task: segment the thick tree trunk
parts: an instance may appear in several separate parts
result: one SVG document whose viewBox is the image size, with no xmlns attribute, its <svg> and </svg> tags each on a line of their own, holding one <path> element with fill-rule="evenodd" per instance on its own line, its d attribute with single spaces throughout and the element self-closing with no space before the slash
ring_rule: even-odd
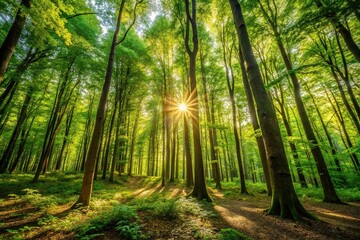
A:
<svg viewBox="0 0 360 240">
<path fill-rule="evenodd" d="M 271 206 L 268 211 L 268 214 L 280 215 L 283 218 L 291 218 L 298 221 L 302 217 L 309 217 L 313 218 L 302 206 L 298 199 L 293 186 L 287 161 L 285 151 L 281 137 L 280 131 L 272 104 L 264 86 L 259 69 L 254 56 L 247 32 L 240 5 L 237 0 L 229 0 L 231 7 L 238 36 L 244 58 L 247 68 L 247 73 L 255 100 L 257 104 L 259 119 L 265 143 L 267 154 L 269 158 L 273 190 Z"/>
<path fill-rule="evenodd" d="M 22 0 L 19 10 L 18 10 L 13 23 L 5 39 L 0 48 L 0 82 L 2 81 L 4 74 L 12 56 L 14 52 L 22 31 L 23 27 L 24 27 L 27 16 L 22 10 L 22 8 L 29 9 L 30 9 L 31 4 L 31 0 Z"/>
</svg>

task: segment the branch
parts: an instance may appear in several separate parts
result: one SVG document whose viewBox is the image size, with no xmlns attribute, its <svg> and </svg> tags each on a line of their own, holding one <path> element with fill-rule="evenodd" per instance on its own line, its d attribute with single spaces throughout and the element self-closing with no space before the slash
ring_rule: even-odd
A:
<svg viewBox="0 0 360 240">
<path fill-rule="evenodd" d="M 95 15 L 98 13 L 94 12 L 90 12 L 86 13 L 79 13 L 65 18 L 67 19 L 71 19 L 79 16 L 86 15 L 91 15 L 95 14 Z"/>
<path fill-rule="evenodd" d="M 138 0 L 140 1 L 137 1 L 134 7 L 133 16 L 133 20 L 129 26 L 126 30 L 123 37 L 117 42 L 116 41 L 116 45 L 120 45 L 125 39 L 128 33 L 132 27 L 135 23 L 137 16 L 136 12 L 137 6 L 143 2 L 143 0 Z"/>
</svg>

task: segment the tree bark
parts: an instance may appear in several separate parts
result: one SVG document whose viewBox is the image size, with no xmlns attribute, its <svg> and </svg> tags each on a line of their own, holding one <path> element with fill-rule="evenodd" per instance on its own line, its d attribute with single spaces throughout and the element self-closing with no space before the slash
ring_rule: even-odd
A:
<svg viewBox="0 0 360 240">
<path fill-rule="evenodd" d="M 277 17 L 271 10 L 271 15 L 269 15 L 259 0 L 260 8 L 262 12 L 264 17 L 268 23 L 272 30 L 278 47 L 280 51 L 283 60 L 289 76 L 292 82 L 295 100 L 299 116 L 303 126 L 307 139 L 311 145 L 311 151 L 314 158 L 316 162 L 316 166 L 319 173 L 323 188 L 324 196 L 323 202 L 342 203 L 338 197 L 336 193 L 335 189 L 330 177 L 323 155 L 319 146 L 310 122 L 302 99 L 299 81 L 291 63 L 289 55 L 286 51 L 279 32 L 278 25 L 276 21 Z"/>
<path fill-rule="evenodd" d="M 323 16 L 328 19 L 335 28 L 337 32 L 339 32 L 347 46 L 349 50 L 354 56 L 359 63 L 360 61 L 360 49 L 359 47 L 354 40 L 350 32 L 338 19 L 337 15 L 334 11 L 325 9 L 325 7 L 321 2 L 320 0 L 316 0 L 315 2 L 318 8 L 322 11 L 323 11 Z"/>
<path fill-rule="evenodd" d="M 257 105 L 257 109 L 261 128 L 264 139 L 270 166 L 272 182 L 272 201 L 271 206 L 268 211 L 268 214 L 279 215 L 283 218 L 290 218 L 296 220 L 306 217 L 313 218 L 303 207 L 298 199 L 292 184 L 289 168 L 279 128 L 274 110 L 270 99 L 265 89 L 260 72 L 259 68 L 256 62 L 249 39 L 240 4 L 237 0 L 229 0 L 232 11 L 236 29 L 241 48 L 247 68 L 246 68 L 252 91 Z"/>
<path fill-rule="evenodd" d="M 115 31 L 113 37 L 110 51 L 105 79 L 97 112 L 95 125 L 85 165 L 85 169 L 81 191 L 79 198 L 75 204 L 80 204 L 83 206 L 88 207 L 90 204 L 93 182 L 96 161 L 96 157 L 99 149 L 99 144 L 100 140 L 103 130 L 103 124 L 105 116 L 105 108 L 110 87 L 113 69 L 115 58 L 115 51 L 120 28 L 121 18 L 125 2 L 125 0 L 122 0 L 120 4 Z"/>
<path fill-rule="evenodd" d="M 27 16 L 26 11 L 25 14 L 22 10 L 23 7 L 28 10 L 30 9 L 31 5 L 31 0 L 22 0 L 21 3 L 19 10 L 18 10 L 13 23 L 5 39 L 0 48 L 0 83 L 2 82 L 4 74 L 12 56 L 14 52 L 22 31 L 23 27 L 24 27 Z"/>
<path fill-rule="evenodd" d="M 244 87 L 246 95 L 248 105 L 248 109 L 251 121 L 252 126 L 254 131 L 257 144 L 263 169 L 265 181 L 267 188 L 267 193 L 269 197 L 272 193 L 270 173 L 268 164 L 268 160 L 265 147 L 263 138 L 261 134 L 259 134 L 259 131 L 261 131 L 258 121 L 256 110 L 252 93 L 248 78 L 244 61 L 243 55 L 241 51 L 241 46 L 239 46 L 239 59 L 241 68 L 242 76 L 242 80 Z"/>
<path fill-rule="evenodd" d="M 189 64 L 190 88 L 191 92 L 189 101 L 191 104 L 191 113 L 193 136 L 194 146 L 195 168 L 195 176 L 194 187 L 190 195 L 200 200 L 205 199 L 211 202 L 211 199 L 207 191 L 206 187 L 202 152 L 200 134 L 199 110 L 198 97 L 196 82 L 196 57 L 198 50 L 198 39 L 196 17 L 196 0 L 191 0 L 191 13 L 190 8 L 189 0 L 185 0 L 186 16 L 187 16 L 186 23 L 186 28 L 185 45 L 186 51 L 189 56 L 190 63 Z M 191 50 L 189 45 L 189 40 L 190 24 L 192 31 L 192 39 L 193 49 Z"/>
<path fill-rule="evenodd" d="M 32 97 L 32 93 L 33 89 L 31 86 L 30 88 L 27 92 L 24 102 L 20 111 L 18 119 L 15 127 L 9 142 L 4 152 L 0 161 L 0 173 L 4 173 L 7 169 L 10 162 L 11 157 L 15 148 L 15 144 L 21 131 L 22 125 L 26 119 L 28 114 L 27 109 Z"/>
<path fill-rule="evenodd" d="M 220 173 L 218 160 L 218 156 L 217 152 L 215 148 L 216 144 L 216 129 L 212 126 L 208 127 L 209 137 L 210 147 L 211 163 L 213 172 L 213 176 L 216 186 L 214 186 L 218 189 L 221 189 Z M 200 63 L 203 89 L 204 93 L 205 110 L 206 118 L 208 124 L 214 124 L 216 123 L 212 121 L 210 111 L 208 95 L 207 82 L 204 63 L 204 57 L 200 47 Z"/>
</svg>

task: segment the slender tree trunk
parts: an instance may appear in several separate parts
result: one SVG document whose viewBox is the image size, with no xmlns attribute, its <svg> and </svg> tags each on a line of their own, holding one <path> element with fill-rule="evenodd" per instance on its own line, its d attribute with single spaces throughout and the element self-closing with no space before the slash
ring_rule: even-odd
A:
<svg viewBox="0 0 360 240">
<path fill-rule="evenodd" d="M 116 162 L 119 157 L 118 151 L 119 147 L 119 141 L 120 141 L 119 137 L 120 133 L 121 115 L 121 110 L 119 109 L 118 111 L 116 127 L 115 142 L 111 163 L 109 180 L 110 182 L 114 182 L 114 171 L 115 173 Z"/>
<path fill-rule="evenodd" d="M 337 66 L 337 68 L 340 76 L 343 80 L 345 83 L 346 87 L 348 91 L 348 94 L 352 103 L 357 114 L 358 119 L 360 120 L 360 107 L 358 102 L 353 92 L 353 91 L 349 78 L 348 66 L 344 52 L 339 39 L 338 35 L 336 33 L 336 39 L 338 47 L 340 52 L 343 65 L 344 72 L 343 74 Z"/>
<path fill-rule="evenodd" d="M 105 109 L 107 98 L 109 92 L 115 57 L 115 51 L 117 44 L 118 37 L 120 28 L 121 18 L 124 6 L 125 0 L 122 0 L 120 4 L 115 31 L 113 37 L 108 61 L 106 74 L 105 79 L 97 112 L 95 125 L 85 165 L 85 169 L 81 191 L 79 198 L 76 203 L 86 207 L 90 205 L 92 190 L 95 167 L 96 162 L 96 158 L 99 148 L 99 144 L 100 140 L 103 130 L 103 123 L 105 116 Z"/>
<path fill-rule="evenodd" d="M 283 44 L 281 37 L 275 26 L 274 25 L 273 30 L 275 35 L 277 44 L 284 62 L 289 75 L 292 82 L 295 99 L 295 101 L 300 119 L 302 123 L 307 139 L 311 145 L 311 151 L 314 158 L 316 162 L 316 166 L 319 173 L 321 182 L 323 187 L 324 197 L 323 202 L 342 203 L 338 197 L 336 193 L 335 189 L 330 177 L 323 155 L 319 146 L 310 122 L 302 99 L 299 81 L 293 69 L 292 64 Z"/>
<path fill-rule="evenodd" d="M 213 173 L 213 177 L 215 181 L 217 189 L 221 189 L 220 174 L 218 159 L 218 157 L 217 153 L 215 149 L 216 139 L 215 141 L 216 135 L 216 129 L 212 126 L 210 127 L 208 126 L 209 137 L 210 145 L 211 162 Z M 200 47 L 200 59 L 202 78 L 201 77 L 203 87 L 204 95 L 205 110 L 206 118 L 208 123 L 212 125 L 216 123 L 212 121 L 210 111 L 208 95 L 207 84 L 207 80 L 205 70 L 204 61 L 204 57 Z"/>
<path fill-rule="evenodd" d="M 290 120 L 286 112 L 285 107 L 284 93 L 283 92 L 282 86 L 279 86 L 280 97 L 277 96 L 273 98 L 278 102 L 278 103 L 280 107 L 279 112 L 282 118 L 287 134 L 287 136 L 291 138 L 293 136 L 290 124 Z M 303 188 L 307 188 L 308 187 L 306 181 L 300 161 L 296 145 L 290 139 L 289 142 L 290 147 L 295 163 L 296 169 L 300 183 Z M 295 179 L 294 176 L 293 179 Z"/>
<path fill-rule="evenodd" d="M 236 0 L 229 0 L 233 15 L 237 33 L 241 48 L 247 68 L 248 77 L 257 106 L 258 114 L 267 152 L 269 159 L 273 190 L 271 206 L 268 211 L 268 214 L 280 215 L 283 218 L 291 218 L 298 221 L 302 217 L 309 217 L 313 218 L 302 206 L 298 199 L 293 186 L 287 161 L 285 151 L 281 137 L 280 130 L 277 122 L 276 115 L 269 97 L 265 89 L 261 76 L 259 68 L 256 62 L 248 36 L 246 27 L 239 2 Z"/>
<path fill-rule="evenodd" d="M 34 116 L 28 128 L 23 127 L 21 134 L 19 147 L 17 153 L 16 157 L 15 157 L 14 161 L 9 170 L 9 173 L 11 173 L 15 170 L 21 159 L 25 150 L 25 145 L 29 135 L 32 125 L 34 121 L 35 117 Z M 23 158 L 21 166 L 22 165 L 24 164 L 24 158 Z M 22 167 L 19 168 L 22 169 Z"/>
<path fill-rule="evenodd" d="M 176 143 L 177 128 L 177 124 L 175 123 L 174 127 L 173 125 L 172 136 L 172 141 L 171 148 L 172 146 L 171 155 L 171 160 L 170 177 L 169 182 L 174 182 L 175 180 L 175 167 L 176 153 L 177 141 Z"/>
<path fill-rule="evenodd" d="M 54 106 L 50 115 L 43 145 L 42 153 L 39 162 L 35 175 L 32 182 L 37 182 L 39 178 L 41 173 L 45 173 L 51 159 L 52 152 L 55 139 L 61 123 L 64 116 L 69 103 L 73 92 L 79 81 L 69 90 L 69 85 L 70 73 L 76 58 L 76 54 L 75 56 L 71 57 L 68 67 L 63 80 L 59 83 L 55 97 Z"/>
<path fill-rule="evenodd" d="M 101 179 L 104 180 L 106 179 L 106 173 L 108 169 L 108 160 L 110 148 L 110 143 L 112 135 L 112 132 L 117 111 L 117 105 L 118 101 L 116 97 L 115 96 L 115 101 L 113 113 L 111 117 L 108 136 L 107 143 L 107 145 L 103 160 L 102 172 L 102 176 Z"/>
<path fill-rule="evenodd" d="M 133 171 L 133 157 L 135 146 L 138 128 L 138 121 L 140 117 L 141 107 L 140 107 L 139 107 L 136 114 L 134 122 L 133 129 L 131 136 L 131 141 L 129 157 L 129 162 L 128 175 L 131 176 Z M 141 106 L 141 101 L 139 105 L 140 106 Z"/>
<path fill-rule="evenodd" d="M 260 128 L 258 121 L 257 115 L 253 97 L 248 79 L 246 72 L 246 69 L 242 52 L 241 51 L 241 46 L 239 46 L 239 57 L 242 75 L 242 79 L 247 99 L 249 115 L 250 115 L 251 123 L 254 131 L 257 144 L 263 169 L 265 180 L 265 181 L 267 188 L 267 194 L 270 196 L 272 192 L 271 183 L 270 173 L 269 169 L 267 156 L 265 147 L 262 135 L 258 133 L 261 131 Z"/>
<path fill-rule="evenodd" d="M 199 110 L 198 96 L 196 82 L 196 57 L 198 50 L 198 39 L 196 17 L 196 0 L 191 0 L 191 12 L 190 7 L 189 0 L 184 0 L 185 2 L 186 14 L 187 18 L 186 23 L 186 31 L 185 42 L 186 52 L 188 53 L 190 62 L 189 65 L 190 87 L 191 92 L 190 96 L 191 110 L 192 127 L 194 146 L 195 168 L 195 176 L 194 187 L 190 195 L 200 200 L 203 199 L 211 200 L 206 188 L 204 169 L 201 144 L 200 133 Z M 193 48 L 191 51 L 189 44 L 189 40 L 190 24 L 192 31 L 192 40 Z"/>
<path fill-rule="evenodd" d="M 335 102 L 336 108 L 334 105 L 327 92 L 328 91 L 325 91 L 327 98 L 329 101 L 337 117 L 346 139 L 347 144 L 350 149 L 354 147 L 351 140 L 345 125 L 345 122 L 343 118 L 341 110 L 337 101 L 335 97 L 333 95 L 333 98 Z M 360 166 L 358 158 L 356 154 L 356 153 L 351 152 L 349 155 L 352 160 L 356 171 L 358 171 L 360 170 Z"/>
<path fill-rule="evenodd" d="M 0 173 L 4 173 L 7 169 L 10 162 L 11 157 L 15 148 L 15 144 L 20 133 L 22 126 L 25 121 L 27 117 L 27 109 L 32 97 L 32 88 L 31 86 L 25 97 L 25 99 L 19 114 L 19 116 L 15 127 L 9 142 L 6 148 L 3 153 L 2 157 L 0 161 Z"/>
<path fill-rule="evenodd" d="M 343 172 L 342 171 L 339 160 L 337 156 L 337 150 L 333 143 L 333 139 L 332 139 L 325 123 L 323 119 L 319 109 L 317 105 L 314 97 L 307 85 L 305 85 L 306 88 L 311 98 L 316 111 L 321 123 L 321 125 L 324 131 L 330 147 L 332 156 L 337 167 L 337 171 L 339 172 Z M 344 178 L 343 179 L 344 181 Z"/>
<path fill-rule="evenodd" d="M 225 67 L 226 73 L 227 87 L 228 87 L 230 102 L 231 102 L 232 116 L 233 133 L 235 141 L 235 146 L 238 165 L 239 169 L 240 177 L 240 192 L 243 193 L 247 193 L 247 192 L 243 167 L 241 155 L 241 149 L 237 126 L 236 112 L 236 106 L 234 93 L 235 87 L 235 79 L 232 71 L 231 62 L 232 49 L 230 50 L 229 57 L 229 61 L 227 61 L 226 51 L 225 40 L 227 40 L 223 37 L 222 41 L 223 49 L 223 59 Z"/>
<path fill-rule="evenodd" d="M 67 145 L 68 138 L 69 136 L 70 130 L 72 123 L 72 121 L 74 113 L 75 105 L 73 105 L 68 115 L 67 116 L 66 123 L 66 127 L 63 141 L 62 145 L 58 158 L 56 165 L 55 170 L 58 171 L 61 169 L 63 161 L 63 155 L 65 148 Z"/>
<path fill-rule="evenodd" d="M 193 174 L 192 161 L 190 145 L 190 137 L 189 128 L 188 124 L 189 116 L 184 114 L 184 146 L 185 150 L 186 168 L 186 186 L 189 187 L 193 186 L 194 182 L 193 181 Z"/>
<path fill-rule="evenodd" d="M 339 20 L 336 13 L 332 10 L 328 10 L 324 11 L 325 6 L 322 4 L 320 0 L 316 0 L 315 2 L 317 6 L 323 13 L 324 17 L 328 19 L 335 28 L 337 32 L 339 32 L 347 46 L 349 50 L 354 56 L 359 63 L 360 61 L 360 49 L 359 47 L 354 40 L 350 32 Z"/>
<path fill-rule="evenodd" d="M 31 5 L 31 0 L 22 0 L 21 3 L 19 10 L 18 10 L 13 23 L 5 39 L 0 48 L 0 82 L 2 81 L 4 74 L 12 56 L 14 52 L 19 39 L 27 17 L 27 15 L 23 10 L 22 8 L 29 10 Z"/>
</svg>

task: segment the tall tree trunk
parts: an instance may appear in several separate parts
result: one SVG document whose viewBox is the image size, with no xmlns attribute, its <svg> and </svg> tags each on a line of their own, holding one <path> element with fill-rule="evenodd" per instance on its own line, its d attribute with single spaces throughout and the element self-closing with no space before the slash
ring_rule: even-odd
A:
<svg viewBox="0 0 360 240">
<path fill-rule="evenodd" d="M 322 4 L 320 0 L 316 0 L 315 2 L 318 8 L 322 11 L 323 11 L 323 16 L 329 20 L 336 30 L 338 32 L 339 32 L 347 46 L 349 50 L 354 56 L 359 63 L 360 61 L 360 49 L 359 47 L 354 40 L 350 32 L 339 20 L 336 13 L 334 11 L 327 9 L 323 9 L 328 7 Z"/>
<path fill-rule="evenodd" d="M 333 98 L 335 102 L 336 107 L 335 108 L 334 104 L 330 98 L 328 93 L 325 91 L 327 98 L 329 101 L 337 117 L 346 139 L 347 144 L 348 148 L 352 148 L 354 147 L 351 140 L 347 130 L 345 124 L 344 118 L 343 118 L 341 110 L 337 101 L 335 97 L 333 95 Z M 352 160 L 356 171 L 358 171 L 360 170 L 360 166 L 358 158 L 356 154 L 356 153 L 350 151 L 350 157 Z"/>
<path fill-rule="evenodd" d="M 358 119 L 360 119 L 360 107 L 358 102 L 353 92 L 353 91 L 349 78 L 348 66 L 346 58 L 341 44 L 339 38 L 337 34 L 336 35 L 336 41 L 340 52 L 343 65 L 344 72 L 343 74 L 337 66 L 337 70 L 338 70 L 340 76 L 343 80 L 345 83 L 347 90 L 348 90 L 348 94 L 352 103 L 357 114 Z"/>
<path fill-rule="evenodd" d="M 323 188 L 324 196 L 323 202 L 340 203 L 342 202 L 338 197 L 336 193 L 335 189 L 330 177 L 323 155 L 319 146 L 310 122 L 302 99 L 299 81 L 295 72 L 293 69 L 292 64 L 283 44 L 280 33 L 279 32 L 276 23 L 272 22 L 264 9 L 260 3 L 260 5 L 263 13 L 268 22 L 271 26 L 276 39 L 276 41 L 289 76 L 292 82 L 296 105 L 307 139 L 311 145 L 311 151 L 314 158 L 316 162 L 316 166 L 319 173 Z"/>
<path fill-rule="evenodd" d="M 21 134 L 19 146 L 15 159 L 9 170 L 9 173 L 11 173 L 15 170 L 21 159 L 25 150 L 25 145 L 29 135 L 32 125 L 34 121 L 35 117 L 34 116 L 28 128 L 23 127 Z M 23 158 L 21 166 L 24 164 L 24 160 Z M 21 167 L 19 168 L 22 169 Z"/>
<path fill-rule="evenodd" d="M 28 111 L 27 113 L 28 106 L 32 97 L 32 93 L 33 89 L 31 86 L 30 88 L 27 92 L 26 96 L 19 114 L 19 116 L 15 127 L 9 142 L 6 148 L 3 153 L 2 157 L 0 161 L 0 173 L 4 173 L 7 169 L 10 162 L 11 157 L 15 148 L 15 144 L 20 133 L 23 124 L 27 117 Z"/>
<path fill-rule="evenodd" d="M 3 77 L 9 62 L 14 52 L 19 39 L 27 17 L 26 10 L 30 9 L 31 4 L 31 0 L 22 0 L 21 3 L 19 10 L 18 10 L 13 23 L 5 39 L 0 48 L 0 83 L 3 79 Z M 26 9 L 24 12 L 22 8 Z"/>
<path fill-rule="evenodd" d="M 254 56 L 239 2 L 236 0 L 229 0 L 233 15 L 236 29 L 241 48 L 247 68 L 247 73 L 255 100 L 257 104 L 258 115 L 266 148 L 267 154 L 269 158 L 272 182 L 272 201 L 271 206 L 268 211 L 268 214 L 280 215 L 283 218 L 291 218 L 298 221 L 302 217 L 309 217 L 314 218 L 303 207 L 298 199 L 293 186 L 284 147 L 282 141 L 279 127 L 277 122 L 276 115 L 269 97 L 265 89 L 261 76 L 260 71 Z"/>
<path fill-rule="evenodd" d="M 209 138 L 210 144 L 211 163 L 213 172 L 213 177 L 215 181 L 217 189 L 221 189 L 220 174 L 218 159 L 218 155 L 215 149 L 216 143 L 216 130 L 213 126 L 209 127 L 208 125 Z M 204 61 L 205 60 L 202 51 L 201 47 L 200 49 L 200 61 L 201 73 L 202 79 L 201 77 L 203 87 L 205 108 L 206 119 L 208 123 L 213 125 L 216 123 L 212 121 L 210 112 L 209 101 L 208 96 L 207 81 L 205 70 Z"/>
<path fill-rule="evenodd" d="M 58 171 L 61 169 L 63 161 L 63 155 L 65 148 L 67 145 L 68 138 L 69 136 L 70 130 L 72 123 L 72 121 L 74 113 L 75 105 L 73 105 L 70 111 L 67 116 L 66 123 L 65 133 L 64 136 L 62 145 L 57 161 L 56 165 L 55 170 Z"/>
<path fill-rule="evenodd" d="M 194 182 L 193 181 L 193 174 L 192 161 L 190 145 L 190 137 L 188 121 L 190 116 L 185 114 L 184 114 L 183 120 L 184 118 L 184 145 L 186 164 L 186 186 L 189 187 L 193 186 Z"/>
<path fill-rule="evenodd" d="M 223 36 L 222 41 L 223 55 L 223 59 L 225 67 L 227 84 L 229 95 L 231 106 L 232 113 L 232 117 L 233 133 L 235 141 L 235 147 L 238 165 L 239 169 L 240 177 L 240 192 L 243 193 L 247 193 L 246 185 L 245 183 L 245 179 L 241 154 L 241 149 L 237 126 L 236 112 L 236 106 L 234 93 L 235 87 L 235 79 L 233 73 L 231 64 L 232 58 L 232 47 L 229 51 L 229 61 L 227 60 L 226 51 L 225 40 L 227 40 Z"/>
<path fill-rule="evenodd" d="M 196 17 L 196 0 L 191 0 L 191 12 L 190 7 L 189 0 L 185 0 L 186 16 L 187 16 L 186 23 L 185 47 L 190 61 L 189 65 L 190 87 L 191 92 L 190 96 L 191 110 L 190 109 L 191 114 L 194 146 L 195 168 L 195 176 L 194 187 L 190 195 L 200 200 L 203 199 L 211 200 L 206 188 L 204 169 L 202 153 L 200 134 L 199 109 L 198 96 L 196 82 L 196 57 L 198 50 L 198 39 Z M 191 51 L 189 42 L 190 30 L 190 24 L 192 31 L 192 42 L 193 48 Z"/>
<path fill-rule="evenodd" d="M 177 129 L 177 125 L 175 122 L 172 130 L 172 134 L 171 153 L 171 160 L 170 177 L 169 182 L 174 182 L 175 180 L 175 167 L 176 153 L 176 149 L 177 145 L 178 145 L 176 141 Z"/>
<path fill-rule="evenodd" d="M 112 135 L 114 123 L 116 117 L 117 109 L 117 105 L 118 101 L 117 97 L 115 97 L 115 101 L 113 113 L 111 117 L 109 128 L 109 132 L 108 134 L 106 150 L 104 155 L 103 162 L 102 171 L 102 175 L 101 179 L 104 180 L 106 179 L 106 173 L 108 169 L 108 160 L 110 148 L 110 143 Z"/>
<path fill-rule="evenodd" d="M 108 61 L 106 74 L 105 79 L 97 112 L 95 125 L 85 165 L 85 169 L 81 191 L 79 198 L 75 204 L 80 204 L 86 207 L 90 205 L 92 190 L 95 167 L 97 154 L 99 149 L 99 144 L 100 140 L 103 130 L 103 123 L 105 116 L 105 109 L 107 98 L 109 92 L 111 81 L 115 56 L 115 51 L 117 44 L 118 37 L 120 28 L 121 18 L 124 6 L 125 0 L 121 0 L 120 7 L 118 13 L 116 26 L 112 41 L 109 57 Z"/>
<path fill-rule="evenodd" d="M 135 117 L 132 134 L 131 135 L 131 141 L 129 157 L 129 162 L 128 175 L 131 176 L 133 171 L 133 157 L 136 141 L 137 134 L 138 128 L 138 122 L 140 117 L 141 107 L 140 108 L 139 106 Z M 141 101 L 139 105 L 140 106 L 141 106 Z"/>
<path fill-rule="evenodd" d="M 239 57 L 242 75 L 242 80 L 244 87 L 246 95 L 248 105 L 248 109 L 251 121 L 252 126 L 254 131 L 257 144 L 263 169 L 263 170 L 265 181 L 267 188 L 267 194 L 270 196 L 272 192 L 271 183 L 270 173 L 269 169 L 267 156 L 263 138 L 261 134 L 258 133 L 262 130 L 260 130 L 253 97 L 247 74 L 243 56 L 241 49 L 241 46 L 239 46 Z"/>
<path fill-rule="evenodd" d="M 32 182 L 37 182 L 39 178 L 41 173 L 45 173 L 51 159 L 52 152 L 55 139 L 61 123 L 64 116 L 69 103 L 73 92 L 79 82 L 78 80 L 70 90 L 69 85 L 70 73 L 72 69 L 74 63 L 77 56 L 75 55 L 70 58 L 70 61 L 64 76 L 63 80 L 59 83 L 56 94 L 54 104 L 47 127 L 41 156 L 39 162 L 35 175 Z"/>
<path fill-rule="evenodd" d="M 331 137 L 329 132 L 318 107 L 317 105 L 314 97 L 307 85 L 305 85 L 307 91 L 311 98 L 316 111 L 318 116 L 320 120 L 321 125 L 325 133 L 326 137 L 328 141 L 331 152 L 331 154 L 337 167 L 337 171 L 341 173 L 342 171 L 339 160 L 337 156 L 337 150 L 335 145 L 334 145 L 332 137 Z M 342 179 L 345 180 L 345 179 L 342 175 Z"/>
<path fill-rule="evenodd" d="M 274 96 L 274 98 L 278 103 L 280 107 L 279 112 L 282 118 L 287 134 L 287 136 L 291 138 L 293 136 L 290 124 L 290 120 L 287 113 L 284 105 L 285 105 L 284 95 L 283 90 L 281 84 L 279 87 L 280 96 Z M 289 142 L 290 147 L 295 163 L 296 169 L 300 183 L 303 188 L 307 188 L 308 187 L 306 181 L 300 161 L 296 145 L 290 139 Z"/>
</svg>

